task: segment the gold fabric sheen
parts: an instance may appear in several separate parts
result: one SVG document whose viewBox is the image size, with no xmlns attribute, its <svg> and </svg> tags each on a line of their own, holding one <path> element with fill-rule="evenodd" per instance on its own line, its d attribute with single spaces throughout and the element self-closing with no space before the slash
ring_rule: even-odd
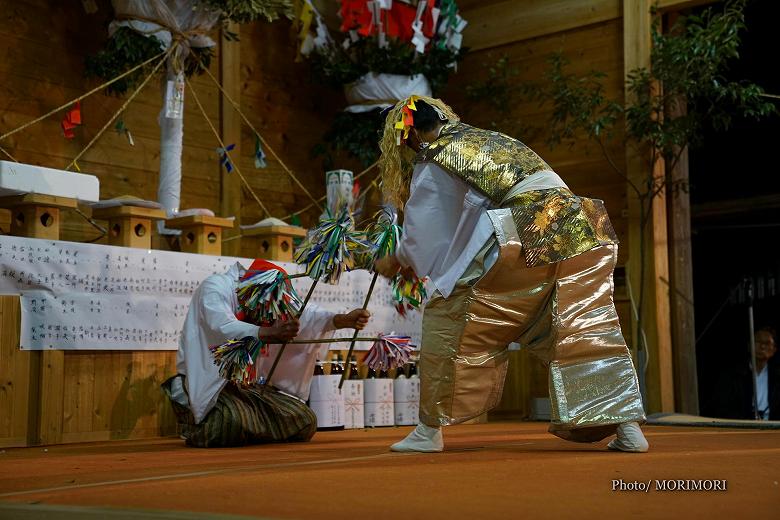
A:
<svg viewBox="0 0 780 520">
<path fill-rule="evenodd" d="M 550 431 L 561 438 L 581 442 L 593 442 L 613 434 L 618 424 L 645 419 L 636 373 L 622 334 L 612 296 L 613 288 L 612 275 L 617 256 L 617 245 L 598 246 L 571 258 L 530 268 L 526 266 L 519 234 L 514 222 L 514 210 L 500 209 L 489 212 L 497 233 L 476 256 L 446 300 L 437 291 L 425 307 L 421 356 L 421 389 L 420 420 L 430 426 L 457 424 L 478 416 L 496 406 L 500 400 L 508 363 L 508 344 L 516 341 L 549 366 L 549 386 L 552 415 Z M 497 262 L 485 273 L 484 261 L 492 247 L 500 247 Z"/>
<path fill-rule="evenodd" d="M 431 162 L 459 178 L 489 198 L 496 207 L 510 208 L 523 246 L 523 252 L 527 267 L 535 267 L 562 261 L 599 246 L 618 243 L 602 201 L 579 197 L 567 189 L 559 188 L 518 193 L 505 200 L 514 186 L 535 173 L 552 169 L 535 152 L 518 140 L 497 132 L 480 129 L 458 122 L 445 124 L 437 139 L 417 155 L 416 162 Z"/>
</svg>

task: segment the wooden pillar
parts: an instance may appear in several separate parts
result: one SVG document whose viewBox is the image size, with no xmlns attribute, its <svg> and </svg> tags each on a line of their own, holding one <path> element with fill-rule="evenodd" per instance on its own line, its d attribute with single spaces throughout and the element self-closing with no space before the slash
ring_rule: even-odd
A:
<svg viewBox="0 0 780 520">
<path fill-rule="evenodd" d="M 180 244 L 182 252 L 220 256 L 222 252 L 222 229 L 234 228 L 234 220 L 203 215 L 192 215 L 183 217 L 175 217 L 167 220 L 166 226 L 172 229 L 178 229 L 182 231 L 180 238 Z"/>
<path fill-rule="evenodd" d="M 668 232 L 669 238 L 670 301 L 671 306 L 672 343 L 674 355 L 674 380 L 676 408 L 679 412 L 698 416 L 699 409 L 694 308 L 691 231 L 691 211 L 689 189 L 689 174 L 688 149 L 682 151 L 679 160 L 669 172 L 670 186 L 667 207 L 669 218 Z M 672 108 L 673 115 L 684 114 L 684 103 Z"/>
<path fill-rule="evenodd" d="M 255 257 L 273 261 L 286 262 L 293 262 L 294 239 L 305 237 L 307 232 L 304 228 L 296 226 L 288 226 L 272 225 L 243 230 L 242 235 L 247 242 L 251 240 L 256 245 L 250 254 Z"/>
<path fill-rule="evenodd" d="M 11 224 L 11 214 L 10 210 L 4 209 L 0 209 L 0 234 L 10 234 Z"/>
<path fill-rule="evenodd" d="M 666 204 L 663 193 L 653 198 L 649 222 L 644 230 L 644 260 L 641 255 L 640 201 L 633 189 L 628 188 L 629 231 L 628 282 L 635 302 L 640 296 L 640 272 L 643 259 L 644 266 L 643 330 L 647 338 L 647 352 L 649 363 L 645 377 L 640 376 L 645 388 L 645 406 L 648 412 L 673 412 L 675 408 L 674 393 L 673 359 L 671 341 L 670 307 L 668 286 L 669 274 L 667 233 Z M 626 79 L 633 69 L 650 66 L 651 46 L 652 0 L 623 0 L 624 38 L 624 72 Z M 646 189 L 648 177 L 664 178 L 664 166 L 662 160 L 650 161 L 650 150 L 628 147 L 626 153 L 627 174 L 632 182 L 642 190 Z M 641 331 L 633 331 L 632 337 L 638 340 Z M 631 104 L 630 93 L 626 90 L 626 103 Z"/>
<path fill-rule="evenodd" d="M 227 40 L 223 31 L 220 44 L 220 81 L 225 92 L 240 106 L 241 87 L 240 54 L 241 42 Z M 236 162 L 240 162 L 241 152 L 241 116 L 223 94 L 220 99 L 220 119 L 221 137 L 226 146 L 235 143 L 235 147 L 230 153 L 232 159 Z M 241 218 L 242 191 L 240 179 L 235 172 L 229 173 L 220 165 L 220 215 L 233 216 L 240 224 Z M 241 249 L 241 238 L 225 242 L 223 249 L 225 255 L 239 256 Z M 227 30 L 238 35 L 240 30 L 239 24 L 229 23 Z M 237 228 L 225 230 L 225 238 L 239 234 L 241 230 Z"/>
<path fill-rule="evenodd" d="M 47 350 L 13 354 L 25 367 L 29 368 L 29 378 L 24 368 L 13 377 L 19 377 L 17 387 L 28 386 L 25 388 L 17 388 L 22 394 L 26 393 L 29 397 L 27 438 L 30 444 L 53 444 L 60 443 L 62 439 L 62 428 L 64 381 L 64 350 Z M 11 233 L 16 236 L 52 240 L 59 240 L 60 228 L 60 209 L 76 209 L 78 201 L 70 198 L 36 194 L 26 194 L 0 198 L 0 207 L 11 209 Z M 7 322 L 4 315 L 3 328 L 10 325 L 9 329 L 18 330 L 13 323 Z M 18 336 L 13 347 L 18 349 Z"/>
<path fill-rule="evenodd" d="M 108 245 L 147 249 L 151 249 L 152 220 L 165 220 L 166 216 L 165 210 L 123 205 L 114 207 L 94 209 L 91 213 L 94 219 L 108 220 Z"/>
</svg>

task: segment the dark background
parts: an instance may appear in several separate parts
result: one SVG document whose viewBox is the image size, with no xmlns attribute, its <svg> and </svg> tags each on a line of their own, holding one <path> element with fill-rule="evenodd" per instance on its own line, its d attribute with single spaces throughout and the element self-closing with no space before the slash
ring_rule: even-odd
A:
<svg viewBox="0 0 780 520">
<path fill-rule="evenodd" d="M 753 279 L 756 295 L 754 310 L 756 326 L 780 327 L 780 252 L 780 201 L 773 209 L 757 209 L 753 198 L 780 197 L 780 116 L 775 115 L 758 122 L 751 120 L 737 120 L 727 132 L 705 129 L 703 147 L 690 151 L 693 266 L 699 392 L 702 415 L 719 416 L 717 379 L 718 373 L 732 371 L 738 366 L 745 366 L 749 359 L 749 339 L 748 310 L 745 294 L 739 283 L 746 277 Z M 734 80 L 749 80 L 758 84 L 769 94 L 780 94 L 780 45 L 776 20 L 780 19 L 780 3 L 776 0 L 753 0 L 746 8 L 747 30 L 743 32 L 740 59 L 732 64 L 727 78 Z M 729 201 L 739 202 L 739 212 L 718 216 L 702 216 L 702 204 L 730 206 Z M 778 362 L 779 354 L 772 361 Z"/>
</svg>

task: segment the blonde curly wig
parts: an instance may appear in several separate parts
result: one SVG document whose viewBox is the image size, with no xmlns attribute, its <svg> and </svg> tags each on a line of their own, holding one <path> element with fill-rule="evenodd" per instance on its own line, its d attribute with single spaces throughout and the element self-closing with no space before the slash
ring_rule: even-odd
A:
<svg viewBox="0 0 780 520">
<path fill-rule="evenodd" d="M 409 189 L 414 166 L 413 162 L 416 154 L 412 149 L 404 144 L 398 145 L 395 130 L 395 123 L 400 120 L 402 108 L 410 102 L 408 98 L 397 103 L 390 111 L 385 120 L 383 135 L 379 143 L 381 151 L 381 156 L 379 160 L 379 164 L 385 201 L 400 209 L 404 207 L 409 195 Z M 416 95 L 416 99 L 421 100 L 436 108 L 451 122 L 459 121 L 459 117 L 449 106 L 439 99 Z"/>
</svg>

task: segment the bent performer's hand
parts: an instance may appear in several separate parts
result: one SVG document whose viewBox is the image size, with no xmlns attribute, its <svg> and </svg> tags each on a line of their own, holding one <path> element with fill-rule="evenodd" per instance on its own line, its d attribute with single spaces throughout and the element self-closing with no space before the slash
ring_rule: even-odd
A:
<svg viewBox="0 0 780 520">
<path fill-rule="evenodd" d="M 396 258 L 395 255 L 389 255 L 384 257 L 377 260 L 375 264 L 375 270 L 381 275 L 388 278 L 392 278 L 401 268 L 401 265 Z"/>
<path fill-rule="evenodd" d="M 300 327 L 300 323 L 298 319 L 292 319 L 287 321 L 277 320 L 272 327 L 262 328 L 260 329 L 259 338 L 266 341 L 277 341 L 286 342 L 294 339 L 298 335 Z"/>
</svg>

